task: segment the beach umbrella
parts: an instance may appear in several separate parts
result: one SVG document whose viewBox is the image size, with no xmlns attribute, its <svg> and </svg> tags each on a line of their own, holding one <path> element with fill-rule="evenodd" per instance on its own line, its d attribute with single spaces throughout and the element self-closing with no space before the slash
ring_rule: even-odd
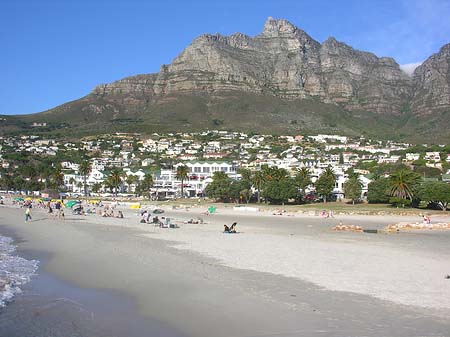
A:
<svg viewBox="0 0 450 337">
<path fill-rule="evenodd" d="M 17 197 L 13 199 L 16 201 L 24 201 L 24 199 L 20 197 Z"/>
<path fill-rule="evenodd" d="M 42 198 L 42 201 L 49 201 L 52 199 L 48 198 Z"/>
<path fill-rule="evenodd" d="M 65 205 L 66 208 L 71 208 L 75 205 L 81 202 L 77 201 L 78 200 L 69 200 Z"/>
<path fill-rule="evenodd" d="M 77 203 L 73 205 L 72 208 L 73 210 L 82 209 L 82 207 L 81 203 Z"/>
<path fill-rule="evenodd" d="M 34 200 L 30 197 L 28 197 L 24 199 L 26 200 L 24 201 L 30 201 Z"/>
<path fill-rule="evenodd" d="M 208 212 L 211 213 L 211 214 L 216 212 L 216 207 L 212 206 L 211 205 L 208 209 Z"/>
</svg>

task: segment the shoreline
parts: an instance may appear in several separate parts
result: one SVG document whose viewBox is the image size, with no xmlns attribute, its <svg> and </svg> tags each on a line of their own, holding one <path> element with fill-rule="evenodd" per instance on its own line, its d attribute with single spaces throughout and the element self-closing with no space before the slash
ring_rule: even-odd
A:
<svg viewBox="0 0 450 337">
<path fill-rule="evenodd" d="M 138 312 L 133 299 L 123 292 L 107 289 L 84 288 L 76 286 L 73 282 L 65 281 L 46 270 L 48 263 L 53 257 L 41 250 L 20 248 L 22 244 L 27 243 L 11 228 L 1 224 L 0 234 L 11 238 L 18 247 L 16 254 L 27 259 L 34 259 L 39 261 L 39 268 L 36 273 L 27 284 L 21 286 L 21 291 L 4 308 L 0 308 L 0 337 L 45 337 L 49 335 L 57 337 L 64 337 L 69 335 L 84 336 L 120 337 L 125 336 L 138 337 L 150 334 L 167 337 L 187 337 L 166 324 L 142 315 Z"/>
<path fill-rule="evenodd" d="M 211 331 L 217 332 L 214 336 L 250 336 L 267 335 L 292 336 L 300 334 L 315 336 L 357 335 L 378 336 L 382 335 L 413 336 L 436 334 L 444 335 L 450 328 L 450 324 L 445 320 L 448 310 L 434 310 L 395 304 L 353 292 L 331 291 L 294 277 L 287 277 L 242 267 L 232 254 L 232 249 L 241 246 L 251 253 L 261 248 L 238 245 L 231 240 L 270 238 L 269 243 L 280 239 L 300 237 L 304 240 L 334 240 L 352 245 L 355 239 L 370 242 L 374 236 L 357 236 L 353 233 L 330 233 L 329 227 L 340 218 L 325 221 L 312 217 L 284 217 L 279 226 L 273 224 L 274 217 L 258 217 L 255 223 L 254 215 L 244 216 L 220 211 L 215 215 L 203 218 L 209 223 L 202 225 L 181 224 L 198 212 L 166 210 L 165 214 L 181 225 L 179 229 L 159 229 L 152 225 L 140 225 L 136 211 L 126 210 L 126 219 L 101 218 L 96 216 L 68 217 L 64 222 L 46 218 L 45 214 L 36 209 L 34 223 L 12 225 L 28 240 L 22 246 L 26 248 L 40 248 L 53 254 L 45 270 L 78 287 L 118 291 L 133 299 L 138 311 L 146 317 L 152 317 L 190 336 L 211 336 Z M 199 238 L 207 241 L 214 237 L 218 238 L 213 248 L 224 252 L 224 260 L 229 259 L 229 265 L 211 255 L 199 252 L 195 249 L 182 250 L 175 248 L 185 234 L 194 246 Z M 235 236 L 222 235 L 220 224 L 233 218 L 240 218 L 238 228 L 242 233 Z M 378 237 L 399 244 L 401 249 L 408 249 L 407 241 L 409 235 Z M 23 211 L 5 208 L 0 214 L 12 218 Z M 366 220 L 374 225 L 380 222 L 375 218 Z M 238 255 L 245 262 L 250 257 Z M 414 252 L 418 247 L 408 247 Z M 429 243 L 436 243 L 434 236 Z M 233 243 L 229 248 L 225 242 Z M 446 256 L 448 250 L 440 252 Z M 360 221 L 352 217 L 352 221 Z"/>
</svg>

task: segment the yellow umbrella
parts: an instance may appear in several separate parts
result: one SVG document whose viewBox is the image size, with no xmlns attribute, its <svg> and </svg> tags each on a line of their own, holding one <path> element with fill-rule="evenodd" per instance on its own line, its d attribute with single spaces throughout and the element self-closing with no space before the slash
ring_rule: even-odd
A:
<svg viewBox="0 0 450 337">
<path fill-rule="evenodd" d="M 31 201 L 34 200 L 30 197 L 28 197 L 23 200 L 27 201 Z"/>
</svg>

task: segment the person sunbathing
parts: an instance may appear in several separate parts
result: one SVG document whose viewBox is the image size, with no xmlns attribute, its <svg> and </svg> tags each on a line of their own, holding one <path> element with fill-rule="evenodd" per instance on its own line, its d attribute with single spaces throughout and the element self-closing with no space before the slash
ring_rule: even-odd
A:
<svg viewBox="0 0 450 337">
<path fill-rule="evenodd" d="M 226 225 L 224 225 L 224 233 L 237 233 L 236 231 L 236 227 L 237 223 L 235 222 L 229 227 Z"/>
</svg>

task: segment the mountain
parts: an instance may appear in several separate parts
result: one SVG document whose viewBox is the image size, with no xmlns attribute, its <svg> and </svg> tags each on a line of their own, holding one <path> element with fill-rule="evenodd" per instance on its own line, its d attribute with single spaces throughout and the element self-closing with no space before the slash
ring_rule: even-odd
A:
<svg viewBox="0 0 450 337">
<path fill-rule="evenodd" d="M 198 37 L 170 64 L 161 66 L 160 73 L 133 76 L 108 84 L 99 85 L 89 95 L 47 111 L 22 117 L 16 116 L 6 119 L 2 124 L 9 124 L 8 130 L 22 130 L 32 122 L 48 122 L 48 129 L 70 128 L 74 133 L 100 133 L 106 130 L 147 132 L 162 131 L 187 131 L 208 128 L 222 128 L 252 131 L 298 133 L 321 132 L 333 132 L 357 135 L 363 133 L 373 136 L 430 142 L 450 139 L 449 122 L 447 116 L 450 112 L 450 43 L 416 69 L 412 77 L 404 73 L 394 59 L 356 50 L 332 37 L 321 44 L 286 20 L 268 18 L 261 34 L 252 37 L 239 33 L 228 36 L 205 34 Z"/>
</svg>

